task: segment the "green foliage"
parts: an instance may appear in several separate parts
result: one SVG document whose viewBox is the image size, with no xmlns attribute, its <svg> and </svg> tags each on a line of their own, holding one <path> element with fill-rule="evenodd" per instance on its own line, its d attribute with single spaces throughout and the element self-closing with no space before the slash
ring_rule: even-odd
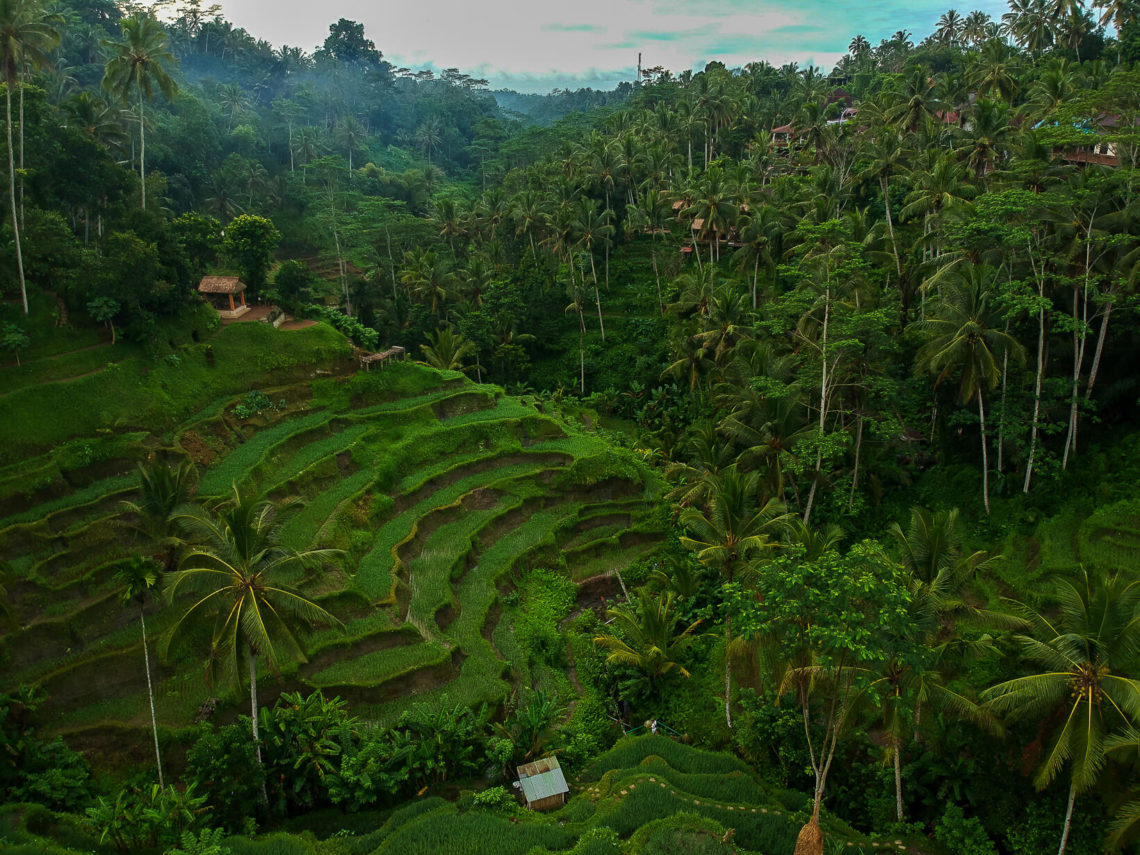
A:
<svg viewBox="0 0 1140 855">
<path fill-rule="evenodd" d="M 180 842 L 183 832 L 193 831 L 208 821 L 202 810 L 207 798 L 196 794 L 192 785 L 182 792 L 172 787 L 163 788 L 154 785 L 147 789 L 141 790 L 131 788 L 120 790 L 113 800 L 99 797 L 95 805 L 86 810 L 87 820 L 99 837 L 100 843 L 109 843 L 121 852 L 132 852 L 144 847 L 167 846 Z"/>
<path fill-rule="evenodd" d="M 977 818 L 972 816 L 967 818 L 959 805 L 949 804 L 935 827 L 935 839 L 953 852 L 963 855 L 996 855 L 997 850 Z"/>
<path fill-rule="evenodd" d="M 515 624 L 515 634 L 531 662 L 539 662 L 558 667 L 566 665 L 566 646 L 565 639 L 558 630 L 559 623 L 569 612 L 576 598 L 576 588 L 566 577 L 551 570 L 539 568 L 528 575 L 521 585 L 522 606 Z"/>
<path fill-rule="evenodd" d="M 258 804 L 265 776 L 265 769 L 257 760 L 255 747 L 250 738 L 250 721 L 244 717 L 233 723 L 216 728 L 208 723 L 200 724 L 198 735 L 187 753 L 184 779 L 203 795 L 211 810 L 214 820 L 222 827 L 235 832 L 243 828 L 251 807 Z"/>
<path fill-rule="evenodd" d="M 0 693 L 0 800 L 7 802 L 32 802 L 63 810 L 76 810 L 90 799 L 89 765 L 82 757 L 67 747 L 61 739 L 45 740 L 36 733 L 35 714 L 42 700 L 33 689 L 23 686 L 11 693 Z"/>
<path fill-rule="evenodd" d="M 252 214 L 241 214 L 227 225 L 222 246 L 223 250 L 239 270 L 248 290 L 255 296 L 260 295 L 265 286 L 267 274 L 273 253 L 282 236 L 270 219 Z"/>
<path fill-rule="evenodd" d="M 512 793 L 502 786 L 496 786 L 474 793 L 473 804 L 476 808 L 495 813 L 514 815 L 519 809 L 518 801 Z"/>
</svg>

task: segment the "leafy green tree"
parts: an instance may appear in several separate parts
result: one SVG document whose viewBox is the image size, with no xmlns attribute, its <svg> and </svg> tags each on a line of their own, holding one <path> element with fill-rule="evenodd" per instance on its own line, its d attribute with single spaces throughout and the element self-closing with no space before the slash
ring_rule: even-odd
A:
<svg viewBox="0 0 1140 855">
<path fill-rule="evenodd" d="M 312 549 L 299 552 L 285 548 L 278 541 L 277 508 L 270 502 L 242 496 L 235 486 L 232 499 L 215 510 L 192 508 L 177 517 L 195 543 L 182 558 L 180 569 L 167 574 L 165 588 L 171 602 L 184 593 L 191 597 L 166 639 L 166 650 L 192 627 L 204 625 L 213 628 L 208 667 L 225 671 L 240 683 L 241 659 L 245 657 L 249 675 L 252 736 L 259 764 L 262 760 L 258 718 L 256 658 L 260 655 L 275 672 L 284 657 L 305 661 L 304 651 L 296 634 L 300 628 L 315 624 L 341 624 L 334 616 L 284 583 L 296 571 L 316 567 L 339 556 L 336 550 Z"/>
<path fill-rule="evenodd" d="M 261 295 L 273 254 L 281 239 L 281 235 L 271 220 L 254 214 L 242 214 L 231 221 L 225 229 L 223 249 L 238 269 L 249 291 L 254 295 Z"/>
<path fill-rule="evenodd" d="M 910 597 L 903 569 L 887 557 L 878 545 L 863 541 L 843 553 L 829 551 L 813 562 L 792 554 L 776 557 L 756 580 L 756 597 L 749 593 L 736 597 L 742 632 L 759 638 L 772 671 L 777 696 L 789 695 L 801 712 L 814 778 L 812 814 L 798 837 L 795 855 L 823 855 L 823 837 L 818 822 L 828 780 L 841 737 L 851 725 L 858 707 L 873 690 L 874 676 L 898 652 L 908 630 Z"/>
<path fill-rule="evenodd" d="M 1123 574 L 1083 569 L 1075 579 L 1058 579 L 1054 585 L 1059 614 L 1045 614 L 1013 601 L 1013 613 L 1023 621 L 1024 631 L 1015 635 L 1024 659 L 1031 663 L 1035 672 L 994 685 L 982 695 L 990 709 L 1013 718 L 1028 718 L 1041 723 L 1041 728 L 1050 734 L 1048 745 L 1033 782 L 1040 790 L 1050 786 L 1067 763 L 1070 767 L 1068 801 L 1058 855 L 1063 855 L 1067 846 L 1076 797 L 1095 786 L 1106 763 L 1106 747 L 1109 736 L 1140 725 L 1140 681 L 1130 676 L 1140 644 L 1140 620 L 1136 619 L 1140 600 L 1140 585 Z"/>
<path fill-rule="evenodd" d="M 150 15 L 141 12 L 121 22 L 121 41 L 108 41 L 103 44 L 110 52 L 102 84 L 104 90 L 115 95 L 125 102 L 135 93 L 138 99 L 140 138 L 139 162 L 140 166 L 141 208 L 146 209 L 145 136 L 145 102 L 152 99 L 156 88 L 171 99 L 179 89 L 165 66 L 174 64 L 175 60 L 168 48 L 167 37 L 160 23 Z"/>
<path fill-rule="evenodd" d="M 88 313 L 95 322 L 109 325 L 111 333 L 111 345 L 116 344 L 116 332 L 114 321 L 122 309 L 119 302 L 106 295 L 100 295 L 88 302 L 86 307 Z"/>
<path fill-rule="evenodd" d="M 16 364 L 20 367 L 20 352 L 30 346 L 31 340 L 23 328 L 16 324 L 9 323 L 0 328 L 0 349 L 12 352 L 16 359 Z"/>
<path fill-rule="evenodd" d="M 206 797 L 215 822 L 234 833 L 242 831 L 251 815 L 256 814 L 266 785 L 266 770 L 258 761 L 256 746 L 249 738 L 250 723 L 244 715 L 232 723 L 218 727 L 207 722 L 200 725 L 193 744 L 187 752 L 183 779 Z"/>
</svg>

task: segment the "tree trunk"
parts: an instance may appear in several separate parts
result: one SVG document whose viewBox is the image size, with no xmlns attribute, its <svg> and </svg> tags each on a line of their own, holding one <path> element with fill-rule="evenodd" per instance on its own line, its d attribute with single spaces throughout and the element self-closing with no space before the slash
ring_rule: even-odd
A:
<svg viewBox="0 0 1140 855">
<path fill-rule="evenodd" d="M 580 301 L 577 306 L 580 324 L 579 350 L 580 352 L 580 395 L 585 396 L 584 365 L 584 340 L 585 330 L 584 317 Z"/>
<path fill-rule="evenodd" d="M 654 246 L 651 251 L 653 265 L 660 311 L 663 317 L 665 314 L 665 309 L 662 296 L 659 271 L 655 248 Z"/>
<path fill-rule="evenodd" d="M 1111 298 L 1105 305 L 1105 311 L 1103 315 L 1092 365 L 1090 371 L 1090 375 L 1087 384 L 1085 394 L 1085 400 L 1090 401 L 1098 372 L 1111 311 L 1113 304 Z"/>
<path fill-rule="evenodd" d="M 889 201 L 889 186 L 888 179 L 884 177 L 881 182 L 881 187 L 884 197 L 885 213 L 888 227 L 888 231 L 896 264 L 896 270 L 901 282 L 901 261 L 899 256 L 894 234 L 893 223 Z"/>
<path fill-rule="evenodd" d="M 6 88 L 6 117 L 10 202 L 14 243 L 23 310 L 25 315 L 29 315 L 29 308 L 21 246 L 20 231 L 17 217 L 16 188 L 16 175 L 12 133 L 11 88 L 10 80 Z"/>
<path fill-rule="evenodd" d="M 725 710 L 726 724 L 729 729 L 733 727 L 731 711 L 731 657 L 730 653 L 731 637 L 731 619 L 729 615 L 726 615 L 725 638 Z"/>
<path fill-rule="evenodd" d="M 985 416 L 982 387 L 980 385 L 977 391 L 980 425 L 981 445 L 983 468 L 983 496 L 985 511 L 988 516 L 990 513 L 990 506 L 988 484 L 988 455 L 986 439 Z"/>
<path fill-rule="evenodd" d="M 754 271 L 752 285 L 752 307 L 754 311 L 757 307 L 758 275 L 759 254 L 758 253 L 754 261 Z"/>
<path fill-rule="evenodd" d="M 821 442 L 824 433 L 827 411 L 828 385 L 827 355 L 826 350 L 829 326 L 830 306 L 830 286 L 825 293 L 825 309 L 821 340 L 821 396 L 819 412 L 819 429 Z M 822 464 L 822 446 L 817 452 L 817 456 L 813 478 L 804 513 L 804 523 L 806 527 L 809 523 Z"/>
<path fill-rule="evenodd" d="M 848 506 L 849 512 L 853 507 L 854 497 L 856 493 L 859 473 L 861 446 L 863 431 L 863 416 L 861 411 L 857 417 L 855 457 L 853 471 L 852 482 Z"/>
<path fill-rule="evenodd" d="M 150 710 L 158 776 L 160 788 L 164 788 L 164 781 L 162 761 L 158 735 L 153 688 L 151 674 L 145 620 L 145 615 L 142 602 L 139 602 L 140 620 L 142 631 L 142 637 Z"/>
<path fill-rule="evenodd" d="M 257 696 L 257 679 L 254 651 L 250 646 L 247 650 L 249 671 L 252 733 L 258 765 L 263 768 L 263 762 L 259 734 L 259 716 Z M 263 778 L 262 785 L 262 799 L 264 804 L 268 804 L 267 790 Z"/>
<path fill-rule="evenodd" d="M 144 211 L 146 208 L 145 165 L 145 129 L 144 100 L 142 90 L 140 86 L 139 93 L 140 142 L 140 173 L 141 195 L 141 206 Z"/>
<path fill-rule="evenodd" d="M 1071 824 L 1072 815 L 1076 796 L 1075 781 L 1071 786 L 1063 828 L 1063 832 L 1058 851 L 1058 855 L 1064 855 L 1067 845 Z"/>
<path fill-rule="evenodd" d="M 605 332 L 600 301 L 600 294 L 596 272 L 596 268 L 593 255 L 591 250 L 590 255 L 592 275 L 594 286 L 597 311 L 602 342 L 605 343 Z"/>
<path fill-rule="evenodd" d="M 904 821 L 904 810 L 902 790 L 902 782 L 900 752 L 900 747 L 897 743 L 894 747 L 893 756 L 896 797 L 896 809 L 897 821 L 901 823 Z"/>
<path fill-rule="evenodd" d="M 21 178 L 19 190 L 19 216 L 20 228 L 23 229 L 25 224 L 24 211 L 24 192 L 23 171 L 25 167 L 25 123 L 24 98 L 25 90 L 24 75 L 27 69 L 21 64 L 19 87 L 19 168 L 21 172 Z"/>
<path fill-rule="evenodd" d="M 1038 282 L 1039 298 L 1041 302 L 1039 313 L 1039 330 L 1037 354 L 1034 407 L 1031 431 L 1031 439 L 1023 488 L 1023 493 L 1028 494 L 1030 487 L 1038 435 L 1038 422 L 1040 413 L 1043 373 L 1045 326 L 1044 284 L 1043 279 L 1039 277 Z"/>
<path fill-rule="evenodd" d="M 1001 408 L 999 419 L 999 427 L 997 445 L 997 463 L 996 470 L 1000 475 L 1003 469 L 1004 433 L 1006 414 L 1007 392 L 1008 364 L 1008 348 L 1003 356 Z M 1005 328 L 1008 333 L 1008 321 Z"/>
</svg>

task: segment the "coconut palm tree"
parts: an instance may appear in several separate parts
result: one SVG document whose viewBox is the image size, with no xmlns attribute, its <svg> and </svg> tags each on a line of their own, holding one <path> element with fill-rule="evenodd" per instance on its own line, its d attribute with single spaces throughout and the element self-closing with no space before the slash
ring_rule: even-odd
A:
<svg viewBox="0 0 1140 855">
<path fill-rule="evenodd" d="M 1105 763 L 1106 738 L 1140 724 L 1140 681 L 1128 676 L 1140 644 L 1140 620 L 1136 619 L 1140 598 L 1140 583 L 1128 579 L 1126 574 L 1084 570 L 1075 578 L 1057 579 L 1055 591 L 1060 613 L 1045 615 L 1015 601 L 1014 611 L 1023 621 L 1024 631 L 1014 636 L 1022 649 L 1022 657 L 1034 666 L 1033 673 L 994 685 L 982 695 L 993 712 L 1039 721 L 1052 736 L 1033 782 L 1043 790 L 1069 765 L 1069 795 L 1058 855 L 1066 849 L 1076 797 L 1094 786 Z"/>
<path fill-rule="evenodd" d="M 29 65 L 49 65 L 49 53 L 59 41 L 59 35 L 51 26 L 41 0 L 0 0 L 0 74 L 5 85 L 6 125 L 11 223 L 23 309 L 26 316 L 29 311 L 20 234 L 21 226 L 17 215 L 16 188 L 17 175 L 12 134 L 12 93 L 20 79 L 22 70 Z"/>
<path fill-rule="evenodd" d="M 477 366 L 464 364 L 467 357 L 475 353 L 475 343 L 465 338 L 449 324 L 440 328 L 434 335 L 430 333 L 427 335 L 428 343 L 420 346 L 426 364 L 439 370 L 458 371 L 469 371 Z"/>
<path fill-rule="evenodd" d="M 114 94 L 126 102 L 133 92 L 137 94 L 140 132 L 140 163 L 141 207 L 146 208 L 145 147 L 145 102 L 152 99 L 156 88 L 171 99 L 177 91 L 177 86 L 165 68 L 176 61 L 168 49 L 166 33 L 154 17 L 141 13 L 132 18 L 121 21 L 122 37 L 121 41 L 107 41 L 103 44 L 112 53 L 105 69 L 102 85 L 104 90 Z"/>
<path fill-rule="evenodd" d="M 146 466 L 139 464 L 137 471 L 139 482 L 139 494 L 137 500 L 123 502 L 123 511 L 138 517 L 132 527 L 148 541 L 150 546 L 162 550 L 162 570 L 171 571 L 176 563 L 178 549 L 182 542 L 180 529 L 175 518 L 177 513 L 189 502 L 194 490 L 197 474 L 195 467 L 189 460 L 182 460 L 174 469 L 162 461 L 157 460 Z"/>
<path fill-rule="evenodd" d="M 296 633 L 300 628 L 318 624 L 341 625 L 333 615 L 295 590 L 290 583 L 298 573 L 339 557 L 339 550 L 319 549 L 296 551 L 280 545 L 275 504 L 243 495 L 234 486 L 232 499 L 215 509 L 194 508 L 176 516 L 195 544 L 182 559 L 179 570 L 167 574 L 164 587 L 170 601 L 189 594 L 189 602 L 165 639 L 164 653 L 193 627 L 205 624 L 213 629 L 208 666 L 212 672 L 226 672 L 240 683 L 243 657 L 248 668 L 252 732 L 259 764 L 261 760 L 258 723 L 257 662 L 259 655 L 274 672 L 285 658 L 307 661 Z"/>
<path fill-rule="evenodd" d="M 1007 333 L 993 326 L 989 307 L 988 270 L 973 268 L 943 287 L 942 293 L 928 309 L 926 318 L 913 324 L 926 339 L 916 355 L 915 372 L 937 374 L 936 386 L 953 374 L 959 373 L 959 399 L 964 405 L 976 399 L 980 424 L 983 478 L 983 499 L 986 513 L 990 513 L 988 456 L 985 421 L 985 392 L 996 388 L 1002 377 L 1004 357 L 1008 356 L 1021 365 L 1024 361 L 1024 352 L 1019 343 Z"/>
<path fill-rule="evenodd" d="M 725 584 L 742 581 L 755 571 L 754 560 L 769 554 L 779 546 L 779 538 L 790 518 L 779 500 L 770 499 L 762 504 L 758 504 L 760 474 L 755 472 L 743 472 L 734 464 L 715 474 L 705 474 L 707 501 L 704 506 L 686 508 L 679 521 L 690 534 L 681 537 L 681 543 L 693 551 L 701 564 L 717 571 Z M 728 727 L 732 727 L 731 702 L 731 664 L 732 638 L 730 617 L 726 613 L 725 626 L 725 714 Z"/>
<path fill-rule="evenodd" d="M 940 17 L 934 35 L 935 40 L 947 47 L 956 45 L 960 41 L 965 24 L 964 18 L 954 9 L 950 9 Z"/>
<path fill-rule="evenodd" d="M 686 678 L 691 674 L 679 662 L 685 650 L 697 637 L 694 633 L 702 621 L 698 620 L 679 632 L 682 622 L 674 591 L 658 594 L 643 586 L 639 591 L 636 605 L 622 604 L 608 609 L 607 614 L 617 632 L 603 633 L 594 638 L 594 643 L 604 649 L 610 651 L 606 661 L 612 664 L 629 665 L 643 672 L 653 691 L 668 674 L 675 672 Z"/>
<path fill-rule="evenodd" d="M 121 588 L 120 598 L 124 605 L 138 604 L 150 711 L 159 784 L 160 788 L 164 788 L 164 780 L 161 753 L 159 742 L 145 618 L 145 602 L 148 594 L 152 593 L 159 581 L 160 568 L 152 561 L 136 556 L 124 564 L 116 574 L 115 581 Z"/>
</svg>

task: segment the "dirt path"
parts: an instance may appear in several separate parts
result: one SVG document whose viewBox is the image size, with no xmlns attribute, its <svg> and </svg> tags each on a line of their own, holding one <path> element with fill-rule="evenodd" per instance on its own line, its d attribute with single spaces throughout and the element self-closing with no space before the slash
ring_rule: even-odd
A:
<svg viewBox="0 0 1140 855">
<path fill-rule="evenodd" d="M 44 385 L 62 383 L 84 378 L 101 373 L 106 370 L 106 366 L 81 374 L 67 377 L 48 380 L 41 380 L 36 383 L 37 387 Z M 0 393 L 0 399 L 1 399 L 22 390 L 13 390 L 12 392 Z"/>
</svg>

